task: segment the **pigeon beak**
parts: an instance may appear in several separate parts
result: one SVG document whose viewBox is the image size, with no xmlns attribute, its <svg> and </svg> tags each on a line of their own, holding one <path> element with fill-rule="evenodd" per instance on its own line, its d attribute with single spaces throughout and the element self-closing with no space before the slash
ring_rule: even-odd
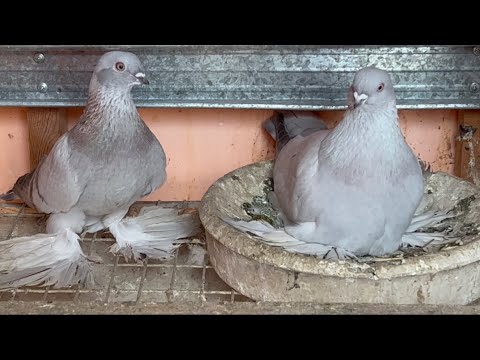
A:
<svg viewBox="0 0 480 360">
<path fill-rule="evenodd" d="M 148 85 L 149 83 L 149 82 L 146 78 L 144 73 L 140 72 L 138 72 L 135 76 L 139 82 L 141 84 Z"/>
<path fill-rule="evenodd" d="M 354 99 L 354 106 L 355 108 L 362 104 L 368 99 L 368 95 L 362 93 L 360 95 L 356 92 L 353 93 Z"/>
</svg>

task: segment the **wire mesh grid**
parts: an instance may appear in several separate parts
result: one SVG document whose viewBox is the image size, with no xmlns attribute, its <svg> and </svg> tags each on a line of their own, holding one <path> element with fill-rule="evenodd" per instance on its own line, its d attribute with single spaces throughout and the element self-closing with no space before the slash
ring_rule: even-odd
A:
<svg viewBox="0 0 480 360">
<path fill-rule="evenodd" d="M 109 248 L 115 241 L 109 232 L 99 232 L 94 234 L 88 234 L 82 238 L 81 245 L 85 254 L 96 260 L 93 266 L 95 285 L 89 289 L 78 286 L 65 289 L 55 289 L 48 287 L 30 287 L 0 291 L 0 302 L 31 301 L 50 303 L 62 301 L 75 302 L 117 303 L 128 304 L 195 302 L 233 302 L 253 302 L 231 288 L 219 278 L 209 262 L 203 233 L 187 244 L 183 244 L 177 249 L 173 258 L 169 260 L 148 260 L 139 263 L 128 261 L 122 256 L 116 256 L 109 252 Z M 46 216 L 36 212 L 22 204 L 0 204 L 0 241 L 15 237 L 26 236 L 44 232 Z M 197 207 L 199 203 L 189 202 L 180 203 L 162 203 L 162 206 L 189 207 Z M 139 203 L 132 206 L 130 213 L 136 213 L 146 203 Z"/>
<path fill-rule="evenodd" d="M 256 302 L 236 292 L 220 279 L 210 264 L 203 233 L 177 249 L 173 258 L 167 261 L 150 260 L 140 263 L 128 262 L 122 257 L 117 257 L 108 251 L 114 241 L 110 233 L 105 232 L 86 235 L 81 242 L 84 253 L 98 261 L 92 266 L 96 285 L 92 288 L 73 287 L 66 289 L 55 289 L 47 287 L 26 288 L 0 291 L 0 313 L 13 314 L 73 314 L 77 313 L 104 314 L 213 314 L 390 314 L 480 314 L 480 300 L 467 306 L 417 305 L 337 304 L 293 303 L 268 303 Z M 38 213 L 22 204 L 0 203 L 0 241 L 16 237 L 31 235 L 45 231 L 46 216 Z M 162 203 L 162 206 L 189 207 L 197 207 L 199 203 Z M 130 214 L 137 213 L 144 202 L 133 205 Z"/>
</svg>

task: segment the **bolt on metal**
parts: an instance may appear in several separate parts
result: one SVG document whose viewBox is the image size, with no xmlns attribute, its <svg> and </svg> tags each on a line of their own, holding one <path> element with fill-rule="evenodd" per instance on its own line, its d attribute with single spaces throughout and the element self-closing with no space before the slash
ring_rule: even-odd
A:
<svg viewBox="0 0 480 360">
<path fill-rule="evenodd" d="M 43 53 L 36 53 L 34 56 L 34 61 L 37 63 L 43 63 L 45 59 L 45 57 Z"/>
<path fill-rule="evenodd" d="M 475 46 L 473 49 L 473 51 L 474 55 L 475 55 L 479 56 L 480 54 L 480 46 Z"/>
<path fill-rule="evenodd" d="M 479 91 L 480 87 L 480 85 L 478 83 L 474 82 L 472 82 L 469 87 L 471 92 L 474 93 Z"/>
<path fill-rule="evenodd" d="M 38 89 L 41 92 L 46 92 L 48 88 L 48 85 L 45 83 L 43 82 L 39 84 Z"/>
</svg>

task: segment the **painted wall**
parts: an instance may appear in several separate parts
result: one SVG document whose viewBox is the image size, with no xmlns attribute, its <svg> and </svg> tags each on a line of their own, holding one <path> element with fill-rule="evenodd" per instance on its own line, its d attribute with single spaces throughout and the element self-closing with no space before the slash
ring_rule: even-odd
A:
<svg viewBox="0 0 480 360">
<path fill-rule="evenodd" d="M 268 110 L 169 109 L 141 109 L 140 114 L 161 142 L 167 155 L 168 163 L 167 167 L 168 179 L 163 187 L 145 199 L 170 201 L 187 200 L 200 200 L 204 193 L 213 182 L 224 174 L 241 166 L 265 159 L 271 159 L 274 155 L 274 143 L 261 128 L 261 122 L 273 113 Z M 454 153 L 454 144 L 457 126 L 457 110 L 430 110 L 408 111 L 400 111 L 401 128 L 406 137 L 407 141 L 421 158 L 432 164 L 433 170 L 453 173 Z M 0 194 L 10 189 L 18 177 L 29 171 L 29 150 L 26 108 L 0 108 Z M 342 111 L 319 112 L 331 127 L 342 118 Z M 82 113 L 82 108 L 68 109 L 69 127 L 73 126 Z"/>
</svg>

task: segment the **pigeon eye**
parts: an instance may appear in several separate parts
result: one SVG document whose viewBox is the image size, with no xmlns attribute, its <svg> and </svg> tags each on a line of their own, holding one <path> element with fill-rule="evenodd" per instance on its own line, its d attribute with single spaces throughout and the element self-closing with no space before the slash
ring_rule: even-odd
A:
<svg viewBox="0 0 480 360">
<path fill-rule="evenodd" d="M 115 65 L 116 70 L 120 71 L 120 72 L 125 70 L 125 66 L 123 62 L 117 62 Z"/>
<path fill-rule="evenodd" d="M 382 83 L 378 86 L 377 91 L 380 92 L 384 89 L 384 84 Z"/>
</svg>

